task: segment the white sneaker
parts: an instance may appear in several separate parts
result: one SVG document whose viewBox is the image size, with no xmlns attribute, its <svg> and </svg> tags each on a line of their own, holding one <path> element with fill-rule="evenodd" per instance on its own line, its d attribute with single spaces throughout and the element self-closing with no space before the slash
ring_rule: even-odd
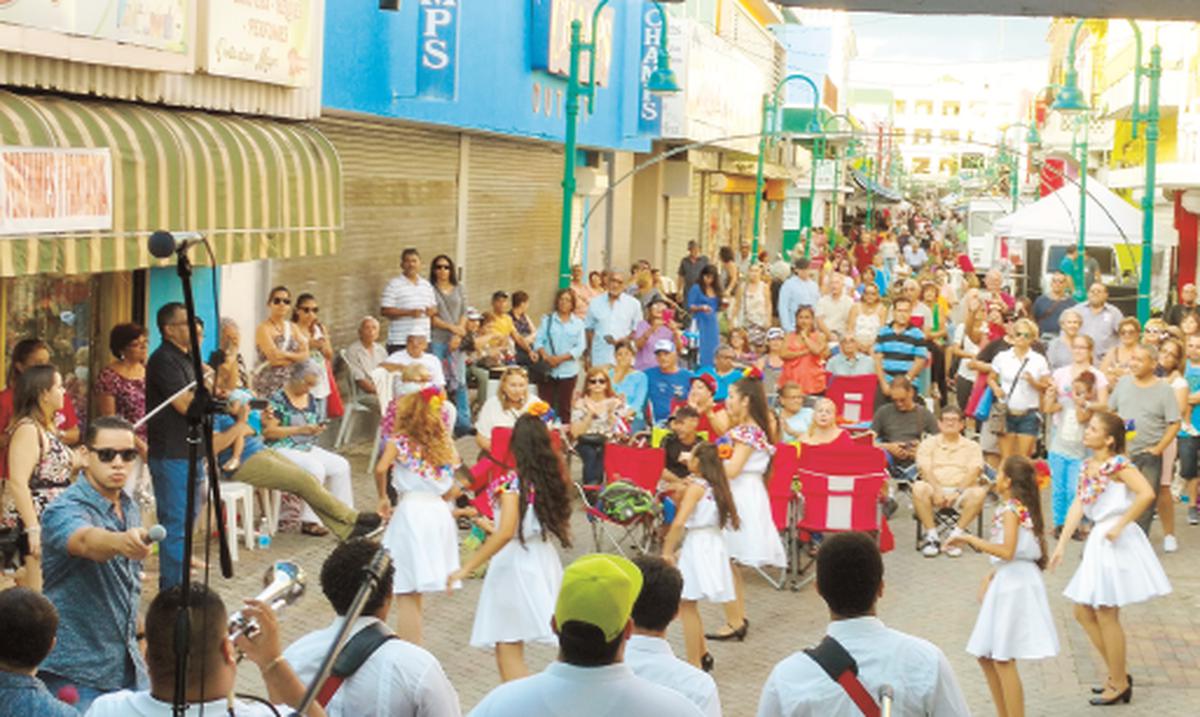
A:
<svg viewBox="0 0 1200 717">
<path fill-rule="evenodd" d="M 953 546 L 946 547 L 943 551 L 948 557 L 955 558 L 962 556 L 962 548 L 957 545 Z"/>
<path fill-rule="evenodd" d="M 938 556 L 941 551 L 938 539 L 935 535 L 927 535 L 923 541 L 921 549 L 922 554 L 927 558 L 933 558 Z"/>
<path fill-rule="evenodd" d="M 1178 549 L 1178 545 L 1177 540 L 1174 535 L 1168 535 L 1164 537 L 1163 544 L 1163 549 L 1165 553 L 1175 553 Z"/>
</svg>

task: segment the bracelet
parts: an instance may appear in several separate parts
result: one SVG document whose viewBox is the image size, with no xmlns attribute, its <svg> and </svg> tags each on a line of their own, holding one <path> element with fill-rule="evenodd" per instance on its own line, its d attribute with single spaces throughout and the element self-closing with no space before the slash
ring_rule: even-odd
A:
<svg viewBox="0 0 1200 717">
<path fill-rule="evenodd" d="M 32 527 L 28 527 L 24 529 L 26 533 L 40 533 L 42 530 L 40 526 L 34 526 Z"/>
<path fill-rule="evenodd" d="M 275 658 L 269 663 L 261 669 L 261 673 L 265 676 L 269 672 L 280 664 L 286 658 L 281 654 Z"/>
</svg>

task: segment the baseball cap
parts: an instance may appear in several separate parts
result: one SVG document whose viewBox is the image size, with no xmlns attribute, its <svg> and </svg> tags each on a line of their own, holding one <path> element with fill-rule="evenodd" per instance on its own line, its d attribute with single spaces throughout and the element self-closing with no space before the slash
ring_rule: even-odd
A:
<svg viewBox="0 0 1200 717">
<path fill-rule="evenodd" d="M 703 373 L 695 375 L 691 380 L 691 383 L 700 382 L 704 384 L 708 388 L 710 393 L 715 394 L 717 390 L 717 383 L 715 379 L 712 375 Z"/>
<path fill-rule="evenodd" d="M 604 633 L 606 641 L 611 642 L 624 630 L 631 616 L 632 608 L 643 585 L 643 575 L 635 564 L 621 556 L 606 554 L 588 554 L 577 559 L 564 570 L 554 615 L 559 628 L 572 620 L 595 626 Z"/>
<path fill-rule="evenodd" d="M 668 339 L 660 339 L 654 343 L 654 353 L 656 354 L 662 352 L 676 352 L 676 347 L 673 341 Z"/>
<path fill-rule="evenodd" d="M 466 318 L 469 320 L 482 320 L 483 316 L 481 312 L 475 307 L 471 306 L 466 309 Z"/>
<path fill-rule="evenodd" d="M 783 329 L 779 327 L 773 327 L 768 329 L 766 333 L 766 337 L 768 340 L 773 339 L 781 339 L 785 337 L 785 333 Z"/>
</svg>

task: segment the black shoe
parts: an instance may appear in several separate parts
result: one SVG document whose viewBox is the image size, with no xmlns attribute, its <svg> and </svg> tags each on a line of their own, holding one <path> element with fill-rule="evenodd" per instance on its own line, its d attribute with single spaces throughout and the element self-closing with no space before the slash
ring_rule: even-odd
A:
<svg viewBox="0 0 1200 717">
<path fill-rule="evenodd" d="M 1089 704 L 1093 706 L 1111 706 L 1120 703 L 1128 704 L 1131 700 L 1132 696 L 1132 684 L 1130 684 L 1123 692 L 1109 699 L 1097 696 L 1090 699 Z"/>
<path fill-rule="evenodd" d="M 899 507 L 897 502 L 893 497 L 889 497 L 884 500 L 881 512 L 884 518 L 889 519 L 895 514 Z"/>
<path fill-rule="evenodd" d="M 1103 693 L 1106 688 L 1104 685 L 1100 687 L 1092 687 L 1091 690 L 1092 693 L 1098 695 Z M 1127 680 L 1130 686 L 1134 685 L 1133 684 L 1133 679 L 1131 675 L 1127 675 Z"/>
<path fill-rule="evenodd" d="M 354 526 L 348 540 L 360 538 L 373 538 L 383 530 L 382 519 L 377 513 L 369 512 L 371 513 L 360 513 L 356 519 Z"/>
<path fill-rule="evenodd" d="M 712 672 L 713 670 L 715 661 L 711 654 L 706 652 L 701 659 L 701 669 L 705 672 Z"/>
<path fill-rule="evenodd" d="M 717 641 L 733 641 L 742 642 L 745 638 L 748 632 L 749 621 L 745 619 L 740 627 L 727 633 L 713 633 L 704 635 L 707 639 Z"/>
</svg>

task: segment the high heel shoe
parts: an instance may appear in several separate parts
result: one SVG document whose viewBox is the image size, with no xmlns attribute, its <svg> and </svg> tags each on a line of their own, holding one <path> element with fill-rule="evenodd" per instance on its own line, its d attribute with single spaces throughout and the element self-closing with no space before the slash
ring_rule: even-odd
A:
<svg viewBox="0 0 1200 717">
<path fill-rule="evenodd" d="M 1098 695 L 1103 693 L 1107 686 L 1102 686 L 1100 687 L 1092 687 L 1091 690 L 1092 693 Z M 1133 679 L 1131 675 L 1127 675 L 1127 681 L 1130 686 L 1134 685 L 1133 684 Z"/>
<path fill-rule="evenodd" d="M 711 654 L 706 652 L 702 657 L 700 666 L 703 671 L 707 673 L 712 671 L 714 667 L 715 661 Z"/>
<path fill-rule="evenodd" d="M 717 641 L 735 641 L 742 642 L 745 638 L 747 634 L 749 625 L 748 620 L 744 619 L 742 625 L 736 629 L 731 628 L 731 632 L 723 633 L 717 633 L 705 634 L 706 639 Z"/>
<path fill-rule="evenodd" d="M 1129 684 L 1123 692 L 1109 699 L 1098 696 L 1090 699 L 1089 704 L 1093 706 L 1111 706 L 1120 703 L 1128 704 L 1131 700 L 1132 696 L 1132 684 Z"/>
</svg>

